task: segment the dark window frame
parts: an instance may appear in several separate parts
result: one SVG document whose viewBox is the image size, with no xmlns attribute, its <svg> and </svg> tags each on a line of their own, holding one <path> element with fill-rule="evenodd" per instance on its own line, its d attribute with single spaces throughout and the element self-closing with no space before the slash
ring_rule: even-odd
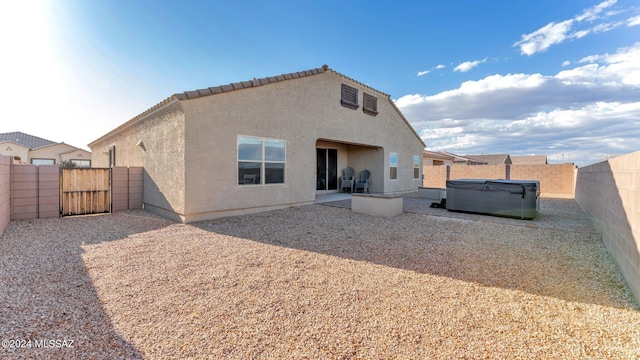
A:
<svg viewBox="0 0 640 360">
<path fill-rule="evenodd" d="M 115 146 L 111 146 L 108 150 L 109 163 L 109 167 L 111 168 L 116 166 L 116 146 L 114 145 Z"/>
</svg>

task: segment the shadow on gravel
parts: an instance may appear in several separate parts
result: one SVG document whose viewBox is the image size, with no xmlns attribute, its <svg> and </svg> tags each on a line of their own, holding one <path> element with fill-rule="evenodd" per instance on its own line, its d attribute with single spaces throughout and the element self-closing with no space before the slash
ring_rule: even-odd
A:
<svg viewBox="0 0 640 360">
<path fill-rule="evenodd" d="M 22 348 L 3 347 L 0 351 L 0 358 L 52 358 L 69 359 L 76 358 L 99 359 L 139 359 L 143 356 L 135 347 L 120 336 L 105 311 L 85 267 L 82 257 L 83 250 L 82 246 L 124 239 L 133 234 L 161 228 L 172 223 L 150 216 L 142 211 L 127 211 L 108 215 L 15 221 L 10 223 L 0 241 L 0 339 L 24 340 Z M 118 217 L 121 228 L 112 229 L 113 220 L 108 217 Z"/>
<path fill-rule="evenodd" d="M 600 305 L 618 308 L 637 308 L 632 296 L 615 265 L 611 260 L 598 235 L 550 229 L 535 228 L 404 213 L 392 219 L 372 217 L 354 213 L 348 209 L 318 204 L 263 213 L 220 219 L 190 224 L 206 231 L 247 239 L 261 243 L 323 254 L 351 260 L 368 262 L 386 266 L 480 284 L 484 286 L 518 290 L 537 295 L 552 297 L 568 301 Z"/>
</svg>

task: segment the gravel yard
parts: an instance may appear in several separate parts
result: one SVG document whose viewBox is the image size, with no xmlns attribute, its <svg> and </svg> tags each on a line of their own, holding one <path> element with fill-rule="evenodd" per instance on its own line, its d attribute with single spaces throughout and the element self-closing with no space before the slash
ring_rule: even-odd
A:
<svg viewBox="0 0 640 360">
<path fill-rule="evenodd" d="M 3 340 L 0 358 L 131 359 L 192 359 L 311 358 L 344 359 L 398 358 L 419 359 L 485 358 L 640 359 L 640 310 L 597 235 L 405 213 L 392 219 L 373 218 L 330 206 L 308 206 L 190 224 L 175 224 L 141 210 L 120 212 L 110 215 L 11 222 L 0 242 L 0 338 L 31 341 L 32 348 L 16 348 Z M 73 340 L 72 347 L 42 347 L 45 340 Z"/>
</svg>

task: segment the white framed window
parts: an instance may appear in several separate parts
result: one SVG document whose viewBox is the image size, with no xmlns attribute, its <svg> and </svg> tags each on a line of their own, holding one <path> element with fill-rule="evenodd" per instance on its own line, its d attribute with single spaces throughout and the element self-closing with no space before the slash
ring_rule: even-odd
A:
<svg viewBox="0 0 640 360">
<path fill-rule="evenodd" d="M 413 178 L 415 179 L 419 179 L 420 171 L 420 156 L 418 155 L 414 155 L 413 158 Z"/>
<path fill-rule="evenodd" d="M 390 168 L 390 179 L 395 180 L 393 179 L 397 179 L 398 165 L 398 154 L 391 151 L 390 156 L 390 162 L 389 160 Z"/>
<path fill-rule="evenodd" d="M 33 158 L 31 160 L 31 164 L 36 165 L 55 165 L 55 159 L 34 158 Z"/>
<path fill-rule="evenodd" d="M 285 184 L 286 145 L 286 141 L 282 140 L 240 135 L 239 134 L 237 139 L 238 155 L 238 185 L 254 185 L 277 184 Z"/>
</svg>

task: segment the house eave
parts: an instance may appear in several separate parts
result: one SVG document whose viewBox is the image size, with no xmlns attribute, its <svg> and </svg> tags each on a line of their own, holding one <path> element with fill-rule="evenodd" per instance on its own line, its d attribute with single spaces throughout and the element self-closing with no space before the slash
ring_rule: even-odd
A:
<svg viewBox="0 0 640 360">
<path fill-rule="evenodd" d="M 155 113 L 171 105 L 180 101 L 180 100 L 176 95 L 172 95 L 164 100 L 143 112 L 126 122 L 104 135 L 88 144 L 89 148 L 91 148 L 97 143 L 105 140 L 125 130 L 138 122 Z"/>
</svg>

